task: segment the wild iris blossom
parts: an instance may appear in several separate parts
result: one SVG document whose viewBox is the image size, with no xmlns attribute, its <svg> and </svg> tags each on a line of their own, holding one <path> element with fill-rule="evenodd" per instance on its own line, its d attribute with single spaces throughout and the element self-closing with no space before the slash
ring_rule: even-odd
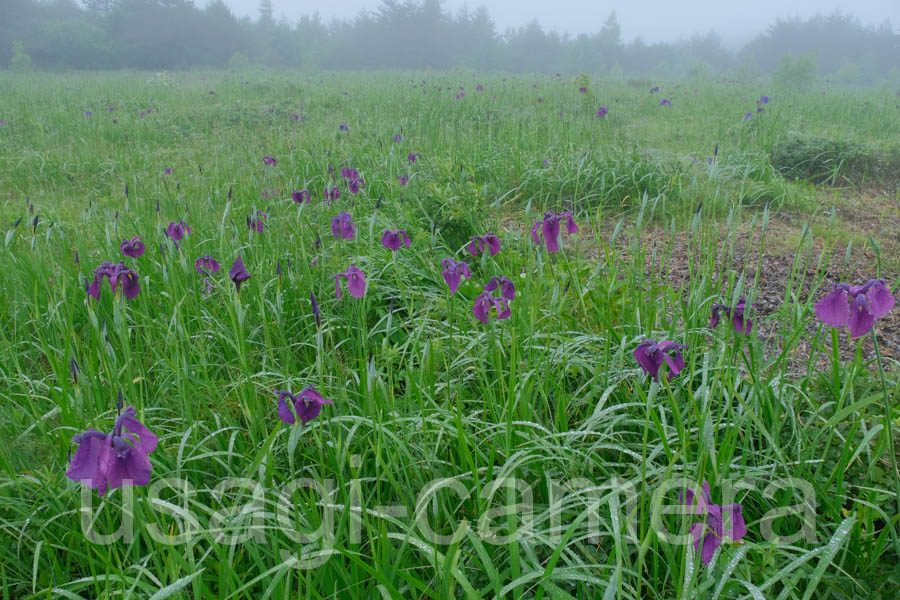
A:
<svg viewBox="0 0 900 600">
<path fill-rule="evenodd" d="M 400 134 L 395 134 L 393 137 L 393 141 L 396 142 L 401 142 L 402 140 L 402 135 Z"/>
<path fill-rule="evenodd" d="M 220 269 L 220 265 L 215 259 L 207 255 L 196 259 L 195 264 L 195 270 L 200 273 L 216 274 Z"/>
<path fill-rule="evenodd" d="M 472 276 L 467 263 L 463 262 L 458 263 L 449 258 L 442 259 L 442 275 L 449 288 L 451 295 L 455 294 L 461 284 L 461 280 L 464 276 L 467 280 Z"/>
<path fill-rule="evenodd" d="M 305 202 L 307 203 L 311 202 L 311 195 L 306 189 L 298 190 L 293 191 L 291 195 L 292 199 L 295 203 L 301 203 Z"/>
<path fill-rule="evenodd" d="M 515 299 L 515 288 L 513 282 L 509 279 L 505 277 L 492 277 L 484 288 L 484 292 L 492 292 L 499 287 L 501 292 L 502 297 L 510 301 Z"/>
<path fill-rule="evenodd" d="M 346 279 L 348 291 L 354 298 L 361 298 L 365 295 L 366 283 L 364 273 L 352 263 L 346 272 L 340 273 L 334 275 L 335 283 L 336 296 L 339 300 L 342 296 L 340 284 L 340 277 Z"/>
<path fill-rule="evenodd" d="M 109 490 L 118 488 L 124 485 L 145 485 L 149 483 L 152 466 L 147 456 L 156 449 L 158 438 L 135 417 L 136 409 L 132 406 L 128 406 L 117 419 L 110 434 L 105 434 L 92 428 L 74 437 L 72 442 L 79 445 L 70 463 L 66 476 L 75 481 L 80 481 L 92 489 L 97 489 L 101 498 Z"/>
<path fill-rule="evenodd" d="M 732 309 L 724 304 L 717 303 L 713 304 L 711 308 L 710 328 L 715 328 L 719 322 L 719 312 L 723 312 L 730 318 L 736 331 L 744 335 L 749 335 L 752 328 L 753 323 L 751 319 L 745 319 L 745 312 L 747 308 L 745 299 L 741 297 Z"/>
<path fill-rule="evenodd" d="M 538 237 L 538 231 L 542 234 L 543 240 L 546 245 L 548 252 L 555 252 L 559 250 L 559 243 L 560 227 L 559 223 L 562 219 L 566 219 L 566 230 L 568 234 L 573 234 L 578 232 L 578 227 L 574 220 L 571 212 L 565 212 L 557 214 L 548 211 L 545 214 L 543 220 L 535 222 L 531 229 L 531 234 L 534 242 L 539 245 L 541 243 Z"/>
<path fill-rule="evenodd" d="M 408 160 L 411 164 L 412 163 L 416 162 L 417 159 L 421 157 L 421 154 L 417 152 L 413 152 L 408 155 Z"/>
<path fill-rule="evenodd" d="M 660 103 L 660 106 L 671 106 L 671 101 L 667 99 L 663 99 Z"/>
<path fill-rule="evenodd" d="M 860 337 L 866 334 L 873 328 L 874 320 L 884 316 L 894 307 L 895 300 L 883 279 L 869 281 L 862 286 L 852 286 L 842 283 L 834 284 L 834 290 L 816 303 L 814 309 L 819 319 L 824 323 L 833 327 L 848 326 L 852 338 Z"/>
<path fill-rule="evenodd" d="M 326 404 L 333 404 L 333 402 L 324 398 L 312 385 L 308 385 L 302 391 L 295 395 L 286 390 L 273 390 L 278 396 L 278 416 L 284 422 L 292 425 L 296 422 L 295 413 L 303 425 L 314 419 L 320 414 L 322 406 Z M 288 402 L 288 398 L 293 406 L 293 412 Z"/>
<path fill-rule="evenodd" d="M 229 275 L 236 287 L 236 291 L 239 292 L 242 283 L 252 277 L 251 275 L 246 269 L 240 254 L 230 268 Z"/>
<path fill-rule="evenodd" d="M 491 256 L 495 256 L 500 251 L 501 243 L 500 239 L 494 233 L 490 232 L 482 236 L 471 236 L 471 241 L 466 247 L 467 251 L 474 256 L 482 254 L 487 248 Z"/>
<path fill-rule="evenodd" d="M 332 219 L 332 223 L 331 224 L 334 237 L 352 240 L 355 238 L 356 229 L 355 225 L 352 221 L 352 217 L 349 213 L 342 211 Z"/>
<path fill-rule="evenodd" d="M 334 201 L 340 199 L 340 189 L 336 186 L 332 186 L 330 189 L 326 186 L 324 190 L 324 198 L 326 202 Z"/>
<path fill-rule="evenodd" d="M 263 160 L 264 165 L 269 166 L 275 166 L 277 165 L 277 161 L 274 157 L 270 156 L 265 156 L 264 155 Z"/>
<path fill-rule="evenodd" d="M 409 178 L 407 174 L 400 174 L 402 175 L 398 175 L 397 179 L 400 185 L 402 186 L 406 186 L 408 182 Z"/>
<path fill-rule="evenodd" d="M 659 370 L 664 362 L 668 365 L 668 370 L 672 376 L 677 375 L 685 366 L 681 351 L 688 346 L 667 340 L 657 342 L 653 340 L 645 340 L 635 349 L 633 354 L 638 363 L 644 371 L 658 381 Z"/>
<path fill-rule="evenodd" d="M 131 239 L 123 239 L 120 246 L 120 252 L 124 255 L 129 257 L 136 258 L 144 254 L 146 250 L 145 245 L 141 242 L 142 236 L 137 236 Z"/>
<path fill-rule="evenodd" d="M 179 222 L 170 222 L 165 232 L 168 237 L 177 242 L 182 240 L 184 236 L 192 233 L 191 228 L 183 221 Z"/>
<path fill-rule="evenodd" d="M 268 214 L 262 211 L 257 210 L 257 216 L 255 219 L 248 215 L 247 219 L 248 227 L 253 231 L 257 233 L 263 233 L 264 229 L 264 220 L 267 220 Z"/>
<path fill-rule="evenodd" d="M 411 246 L 411 242 L 405 230 L 385 230 L 382 235 L 381 242 L 384 247 L 394 251 L 398 250 L 402 246 L 409 247 Z"/>
<path fill-rule="evenodd" d="M 492 308 L 496 310 L 496 319 L 501 320 L 510 317 L 511 313 L 508 302 L 508 298 L 502 297 L 492 297 L 490 292 L 485 292 L 476 298 L 473 308 L 473 314 L 477 319 L 486 324 Z"/>
<path fill-rule="evenodd" d="M 700 550 L 702 545 L 701 557 L 704 565 L 708 565 L 717 549 L 726 537 L 730 540 L 735 541 L 739 540 L 745 536 L 747 532 L 741 504 L 717 505 L 712 503 L 710 488 L 708 482 L 703 480 L 701 496 L 694 501 L 694 491 L 689 489 L 682 494 L 682 500 L 691 510 L 691 514 L 706 515 L 705 523 L 693 523 L 690 532 L 693 538 L 695 551 Z M 723 519 L 725 512 L 729 513 L 729 521 L 727 530 Z"/>
<path fill-rule="evenodd" d="M 101 287 L 101 283 L 104 278 L 108 278 L 112 292 L 116 293 L 119 281 L 122 283 L 122 289 L 126 299 L 133 299 L 140 291 L 139 277 L 135 271 L 127 267 L 123 261 L 117 264 L 109 262 L 105 262 L 94 271 L 94 279 L 89 285 L 87 289 L 88 294 L 98 300 L 100 299 Z"/>
</svg>

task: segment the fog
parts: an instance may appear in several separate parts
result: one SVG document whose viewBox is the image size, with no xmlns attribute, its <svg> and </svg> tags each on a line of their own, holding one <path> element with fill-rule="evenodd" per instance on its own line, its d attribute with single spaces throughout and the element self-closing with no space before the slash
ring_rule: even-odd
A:
<svg viewBox="0 0 900 600">
<path fill-rule="evenodd" d="M 785 81 L 823 77 L 850 84 L 900 83 L 900 0 L 793 0 L 757 0 L 740 4 L 711 0 L 637 0 L 633 2 L 585 0 L 494 0 L 470 5 L 457 0 L 0 0 L 0 66 L 15 69 L 186 69 L 198 67 L 241 69 L 261 66 L 321 70 L 448 70 L 461 67 L 490 72 L 540 73 L 572 75 L 723 78 L 745 80 L 778 72 Z"/>
<path fill-rule="evenodd" d="M 636 0 L 631 2 L 587 0 L 489 0 L 483 1 L 445 0 L 441 3 L 447 11 L 454 12 L 465 6 L 472 8 L 481 4 L 487 8 L 499 31 L 523 26 L 535 18 L 546 29 L 574 35 L 597 32 L 610 12 L 615 11 L 621 25 L 623 38 L 627 42 L 641 36 L 645 42 L 669 42 L 712 30 L 718 33 L 727 47 L 735 49 L 762 31 L 778 18 L 808 18 L 818 14 L 829 14 L 837 11 L 852 14 L 865 24 L 878 25 L 887 20 L 900 27 L 900 0 L 756 0 L 745 2 L 722 0 Z M 363 10 L 376 10 L 380 2 L 376 0 L 272 0 L 275 16 L 290 21 L 318 12 L 325 21 L 350 18 Z M 258 17 L 259 0 L 224 0 L 238 16 Z"/>
</svg>

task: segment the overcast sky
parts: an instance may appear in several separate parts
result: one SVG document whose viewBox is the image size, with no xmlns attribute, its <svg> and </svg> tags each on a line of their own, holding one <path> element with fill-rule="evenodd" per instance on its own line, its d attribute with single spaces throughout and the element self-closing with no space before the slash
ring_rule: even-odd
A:
<svg viewBox="0 0 900 600">
<path fill-rule="evenodd" d="M 626 42 L 640 35 L 646 41 L 671 41 L 688 37 L 695 32 L 718 31 L 728 45 L 739 45 L 762 30 L 777 17 L 807 17 L 821 12 L 828 13 L 838 9 L 855 15 L 866 24 L 878 24 L 889 19 L 896 30 L 900 28 L 900 0 L 625 0 L 443 0 L 443 7 L 454 12 L 464 4 L 473 8 L 482 4 L 487 7 L 499 31 L 522 25 L 537 17 L 544 28 L 574 34 L 596 32 L 611 11 L 616 10 Z M 344 18 L 355 15 L 362 9 L 373 9 L 380 5 L 380 0 L 273 0 L 276 18 L 283 16 L 292 22 L 302 15 L 318 12 L 326 22 L 333 18 Z M 237 15 L 257 17 L 259 0 L 224 0 Z M 196 4 L 203 5 L 205 0 L 199 0 Z"/>
</svg>

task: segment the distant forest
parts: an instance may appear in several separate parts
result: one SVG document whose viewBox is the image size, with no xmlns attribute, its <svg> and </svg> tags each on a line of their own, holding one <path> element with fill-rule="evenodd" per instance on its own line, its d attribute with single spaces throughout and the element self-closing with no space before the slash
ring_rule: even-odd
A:
<svg viewBox="0 0 900 600">
<path fill-rule="evenodd" d="M 0 67 L 54 69 L 140 69 L 165 70 L 198 67 L 243 67 L 254 64 L 276 67 L 362 70 L 373 69 L 449 69 L 457 67 L 514 72 L 621 74 L 636 76 L 733 76 L 741 79 L 772 72 L 801 57 L 820 75 L 862 85 L 900 79 L 900 34 L 887 22 L 877 27 L 865 26 L 851 14 L 835 13 L 805 19 L 778 20 L 738 51 L 730 51 L 714 31 L 669 43 L 646 43 L 639 38 L 625 43 L 615 14 L 611 14 L 596 33 L 571 36 L 544 30 L 537 21 L 499 33 L 486 8 L 445 12 L 439 0 L 384 0 L 377 9 L 325 24 L 316 14 L 291 23 L 276 19 L 270 0 L 261 0 L 257 19 L 237 18 L 221 0 L 216 0 L 201 8 L 188 0 L 4 0 L 0 17 Z"/>
</svg>

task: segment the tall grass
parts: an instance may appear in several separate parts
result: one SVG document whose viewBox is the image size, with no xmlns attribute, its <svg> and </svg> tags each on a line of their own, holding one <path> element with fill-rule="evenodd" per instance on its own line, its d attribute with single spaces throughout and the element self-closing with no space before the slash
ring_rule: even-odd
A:
<svg viewBox="0 0 900 600">
<path fill-rule="evenodd" d="M 594 85 L 594 99 L 612 109 L 604 120 L 570 82 L 544 77 L 466 77 L 448 74 L 310 75 L 213 73 L 1 76 L 0 213 L 8 227 L 0 257 L 0 584 L 4 598 L 241 598 L 324 597 L 747 598 L 894 597 L 898 498 L 888 437 L 900 383 L 890 362 L 883 376 L 859 348 L 849 361 L 832 352 L 855 344 L 817 324 L 810 308 L 831 282 L 807 269 L 834 251 L 833 242 L 803 234 L 779 310 L 758 320 L 751 336 L 709 327 L 710 304 L 755 297 L 773 207 L 812 208 L 808 186 L 784 181 L 764 159 L 766 135 L 754 137 L 741 117 L 763 92 L 773 97 L 774 136 L 791 124 L 867 138 L 898 129 L 863 110 L 852 121 L 822 110 L 823 103 L 879 103 L 878 97 L 804 98 L 740 85 L 662 86 L 673 107 L 660 107 L 647 90 L 615 82 Z M 73 435 L 90 427 L 109 430 L 119 389 L 159 438 L 151 488 L 120 488 L 101 498 L 64 477 Z M 678 505 L 683 482 L 711 482 L 714 500 L 742 502 L 749 533 L 739 544 L 726 543 L 707 567 L 690 545 L 666 542 L 659 528 L 684 534 L 697 517 L 664 515 L 659 504 Z M 119 241 L 143 234 L 148 253 L 127 261 L 140 275 L 141 293 L 129 302 L 104 287 L 99 303 L 85 294 L 85 283 L 103 260 L 119 260 Z M 655 382 L 642 375 L 630 353 L 646 337 L 684 342 L 687 367 L 679 376 Z M 300 431 L 278 421 L 273 388 L 298 390 L 310 383 L 335 403 Z M 544 210 L 574 209 L 582 233 L 564 237 L 562 253 L 549 254 L 533 243 L 527 229 Z M 510 319 L 482 324 L 471 315 L 473 301 L 491 276 L 508 276 L 517 284 Z M 320 197 L 345 165 L 358 169 L 368 187 L 328 205 Z M 365 298 L 335 297 L 333 275 L 352 263 L 366 272 Z M 474 275 L 451 297 L 439 272 L 442 257 L 468 260 Z M 463 250 L 470 236 L 489 231 L 503 238 L 499 255 L 474 258 Z M 329 221 L 340 209 L 352 213 L 359 233 L 353 242 L 333 239 Z M 124 515 L 133 514 L 135 536 L 104 545 L 90 541 L 83 519 L 100 535 L 118 531 Z M 193 260 L 208 253 L 223 264 L 208 298 Z M 392 254 L 378 242 L 384 228 L 406 228 L 414 245 Z M 739 226 L 761 241 L 756 255 L 739 261 L 734 252 Z M 237 294 L 226 272 L 239 254 L 252 275 Z M 168 222 L 184 220 L 194 229 L 177 248 L 162 234 Z M 668 270 L 676 258 L 689 265 L 688 285 L 675 287 Z M 259 209 L 269 213 L 264 233 L 249 232 L 244 219 Z M 289 192 L 309 188 L 314 202 L 296 206 Z M 322 307 L 321 329 L 311 313 L 311 292 Z M 278 158 L 275 168 L 262 165 L 263 154 Z"/>
</svg>

